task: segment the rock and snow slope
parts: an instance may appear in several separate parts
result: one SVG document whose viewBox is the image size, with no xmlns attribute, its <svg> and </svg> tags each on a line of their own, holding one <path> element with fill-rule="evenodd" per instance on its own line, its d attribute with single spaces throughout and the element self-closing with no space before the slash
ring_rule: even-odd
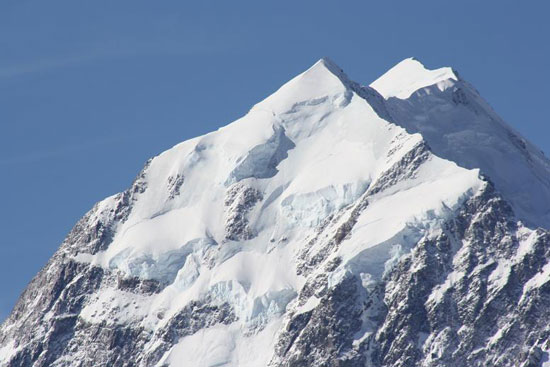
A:
<svg viewBox="0 0 550 367">
<path fill-rule="evenodd" d="M 430 146 L 435 155 L 453 161 L 465 168 L 478 168 L 495 183 L 497 188 L 513 207 L 519 218 L 529 225 L 548 227 L 550 223 L 550 163 L 541 151 L 523 138 L 501 119 L 470 84 L 460 78 L 456 72 L 449 68 L 443 68 L 431 71 L 425 69 L 423 65 L 414 59 L 406 59 L 370 85 L 387 99 L 386 105 L 394 121 L 411 133 L 420 133 Z"/>
<path fill-rule="evenodd" d="M 502 121 L 467 83 L 449 68 L 427 71 L 417 60 L 406 59 L 368 87 L 353 82 L 334 64 L 324 58 L 252 108 L 246 116 L 215 132 L 182 143 L 150 160 L 127 191 L 101 201 L 76 225 L 53 258 L 27 288 L 7 321 L 0 327 L 0 365 L 13 366 L 372 366 L 540 365 L 548 356 L 550 328 L 537 322 L 550 314 L 548 286 L 550 278 L 550 168 L 548 160 Z"/>
</svg>

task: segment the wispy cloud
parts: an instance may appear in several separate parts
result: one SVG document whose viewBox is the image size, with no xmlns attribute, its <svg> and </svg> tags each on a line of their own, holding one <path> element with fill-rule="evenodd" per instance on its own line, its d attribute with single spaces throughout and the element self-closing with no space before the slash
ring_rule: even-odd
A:
<svg viewBox="0 0 550 367">
<path fill-rule="evenodd" d="M 55 68 L 63 67 L 93 59 L 93 56 L 89 55 L 73 55 L 71 56 L 66 56 L 58 58 L 46 59 L 42 59 L 37 61 L 4 66 L 0 66 L 0 78 L 10 78 L 32 73 L 39 72 Z"/>
<path fill-rule="evenodd" d="M 127 135 L 120 136 L 114 136 L 91 140 L 83 142 L 70 144 L 56 148 L 56 149 L 28 152 L 28 153 L 0 159 L 0 166 L 6 166 L 18 164 L 23 164 L 34 163 L 58 157 L 66 156 L 72 154 L 88 150 L 96 149 L 102 146 L 117 144 L 124 141 L 134 138 L 137 134 L 131 135 Z"/>
<path fill-rule="evenodd" d="M 173 40 L 157 39 L 155 40 L 113 40 L 92 45 L 88 45 L 85 49 L 75 50 L 69 53 L 45 57 L 38 57 L 34 60 L 23 60 L 19 63 L 15 63 L 6 65 L 0 65 L 0 79 L 5 78 L 12 78 L 28 74 L 37 73 L 65 67 L 107 59 L 115 58 L 157 54 L 189 55 L 204 54 L 227 51 L 235 49 L 235 43 L 228 40 L 219 40 L 216 42 L 203 42 L 180 40 Z"/>
</svg>

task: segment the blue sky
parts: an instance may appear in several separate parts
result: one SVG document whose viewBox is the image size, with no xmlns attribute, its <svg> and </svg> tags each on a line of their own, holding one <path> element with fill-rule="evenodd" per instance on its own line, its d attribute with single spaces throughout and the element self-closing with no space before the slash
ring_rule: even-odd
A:
<svg viewBox="0 0 550 367">
<path fill-rule="evenodd" d="M 542 149 L 550 154 L 550 132 L 547 109 L 550 23 L 547 19 L 550 9 L 548 2 L 478 1 L 276 1 L 206 1 L 202 2 L 162 1 L 67 1 L 5 0 L 0 3 L 0 186 L 2 197 L 0 225 L 0 319 L 6 316 L 23 288 L 52 255 L 72 226 L 95 202 L 126 188 L 147 159 L 181 141 L 220 127 L 243 115 L 250 107 L 325 55 L 331 57 L 354 80 L 367 84 L 405 57 L 415 56 L 430 68 L 451 65 L 476 87 L 502 117 Z"/>
</svg>

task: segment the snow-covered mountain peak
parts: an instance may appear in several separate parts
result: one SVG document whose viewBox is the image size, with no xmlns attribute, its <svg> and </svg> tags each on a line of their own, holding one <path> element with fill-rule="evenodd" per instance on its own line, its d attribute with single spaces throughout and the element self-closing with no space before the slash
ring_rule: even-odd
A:
<svg viewBox="0 0 550 367">
<path fill-rule="evenodd" d="M 445 67 L 433 70 L 427 69 L 421 62 L 416 59 L 411 57 L 404 60 L 396 65 L 371 84 L 370 86 L 380 93 L 385 98 L 396 97 L 402 99 L 407 98 L 416 91 L 427 86 L 436 85 L 442 90 L 453 84 L 452 81 L 459 80 L 458 74 L 450 67 Z"/>
<path fill-rule="evenodd" d="M 529 338 L 507 323 L 519 320 L 526 325 L 550 318 L 547 297 L 535 298 L 550 273 L 550 235 L 542 229 L 535 231 L 521 224 L 518 219 L 549 228 L 550 166 L 545 157 L 498 118 L 477 92 L 448 68 L 430 71 L 414 59 L 406 59 L 372 84 L 375 88 L 358 86 L 331 60 L 324 58 L 277 90 L 241 118 L 216 131 L 179 144 L 150 160 L 128 190 L 99 202 L 79 221 L 52 259 L 27 288 L 9 319 L 0 328 L 0 365 L 9 367 L 136 366 L 142 367 L 219 366 L 237 367 L 260 366 L 426 366 L 487 365 L 520 366 L 519 362 L 501 364 L 501 354 L 511 361 L 541 358 L 543 343 L 531 354 L 529 341 L 522 352 L 508 348 L 513 342 L 506 338 L 496 353 L 493 346 L 509 332 L 513 340 L 542 340 L 539 326 Z M 547 312 L 530 311 L 530 297 Z"/>
<path fill-rule="evenodd" d="M 305 72 L 319 68 L 323 68 L 327 70 L 342 80 L 344 83 L 348 81 L 348 78 L 341 67 L 337 65 L 334 61 L 327 57 L 324 57 L 319 60 L 309 69 Z"/>
<path fill-rule="evenodd" d="M 286 83 L 271 95 L 261 102 L 254 106 L 252 110 L 268 110 L 275 114 L 287 111 L 301 104 L 315 105 L 329 99 L 345 104 L 351 95 L 351 88 L 357 84 L 350 80 L 340 67 L 327 58 L 322 58 L 308 69 Z"/>
</svg>

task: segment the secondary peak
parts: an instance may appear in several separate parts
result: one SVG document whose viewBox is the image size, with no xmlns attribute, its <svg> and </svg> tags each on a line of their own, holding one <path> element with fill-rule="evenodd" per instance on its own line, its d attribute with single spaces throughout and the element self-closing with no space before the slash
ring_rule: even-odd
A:
<svg viewBox="0 0 550 367">
<path fill-rule="evenodd" d="M 428 69 L 419 61 L 412 57 L 400 62 L 371 84 L 370 86 L 379 92 L 385 98 L 396 97 L 401 99 L 405 99 L 419 89 L 448 80 L 459 80 L 457 73 L 451 67 L 445 67 L 433 70 Z"/>
</svg>

